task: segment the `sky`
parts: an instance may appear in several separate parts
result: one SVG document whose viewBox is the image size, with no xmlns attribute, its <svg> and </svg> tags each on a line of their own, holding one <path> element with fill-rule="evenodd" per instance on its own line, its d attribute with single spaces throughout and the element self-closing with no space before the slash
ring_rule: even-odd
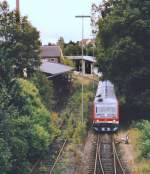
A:
<svg viewBox="0 0 150 174">
<path fill-rule="evenodd" d="M 37 28 L 37 29 L 40 33 L 40 38 L 42 42 L 42 44 L 48 44 L 49 42 L 54 43 L 56 43 L 60 37 L 64 38 L 65 42 L 69 42 L 70 40 L 74 41 L 78 41 L 81 40 L 82 34 L 82 23 L 80 18 L 75 18 L 76 15 L 90 15 L 91 13 L 91 7 L 92 3 L 100 4 L 102 0 L 20 0 L 20 11 L 22 16 L 26 15 L 33 26 Z M 86 18 L 84 21 L 84 38 L 92 38 L 92 35 L 90 23 L 90 19 Z M 10 9 L 15 9 L 15 6 L 16 0 L 7 0 L 10 7 Z"/>
</svg>

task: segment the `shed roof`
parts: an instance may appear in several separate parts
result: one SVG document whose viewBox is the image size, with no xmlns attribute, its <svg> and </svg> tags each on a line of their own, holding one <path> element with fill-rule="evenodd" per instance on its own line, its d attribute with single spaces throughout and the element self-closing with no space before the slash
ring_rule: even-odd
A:
<svg viewBox="0 0 150 174">
<path fill-rule="evenodd" d="M 91 56 L 83 56 L 83 60 L 89 61 L 95 63 L 96 62 L 96 58 Z M 82 60 L 82 56 L 67 56 L 67 58 L 74 60 Z"/>
<path fill-rule="evenodd" d="M 41 57 L 60 57 L 61 55 L 61 48 L 58 46 L 49 46 L 45 45 L 47 46 L 41 46 Z"/>
<path fill-rule="evenodd" d="M 73 70 L 73 68 L 69 66 L 63 64 L 57 63 L 48 62 L 47 60 L 42 60 L 42 63 L 40 67 L 40 71 L 41 71 L 48 74 L 55 75 L 63 74 L 67 72 L 69 72 Z"/>
</svg>

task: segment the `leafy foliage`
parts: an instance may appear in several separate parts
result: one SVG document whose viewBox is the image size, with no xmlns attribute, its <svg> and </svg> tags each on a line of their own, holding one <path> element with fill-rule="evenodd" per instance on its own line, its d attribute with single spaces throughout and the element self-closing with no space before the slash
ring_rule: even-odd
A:
<svg viewBox="0 0 150 174">
<path fill-rule="evenodd" d="M 74 83 L 73 88 L 74 88 L 73 91 L 74 91 L 68 102 L 68 103 L 62 114 L 63 116 L 64 114 L 64 119 L 66 124 L 66 128 L 64 132 L 64 136 L 67 138 L 71 140 L 76 144 L 77 144 L 81 143 L 86 131 L 86 126 L 89 120 L 90 110 L 89 103 L 92 99 L 93 95 L 92 93 L 91 86 L 85 85 L 84 88 L 84 123 L 81 122 L 81 87 L 80 83 Z"/>
<path fill-rule="evenodd" d="M 60 112 L 66 105 L 68 101 L 68 97 L 69 98 L 72 85 L 72 84 L 71 80 L 68 80 L 68 74 L 64 75 L 60 75 L 53 78 L 54 92 L 55 103 L 54 106 L 53 111 L 58 112 Z"/>
<path fill-rule="evenodd" d="M 53 108 L 55 103 L 53 93 L 54 92 L 53 85 L 52 81 L 48 80 L 45 74 L 42 74 L 38 72 L 36 72 L 31 78 L 31 82 L 32 80 L 34 84 L 35 84 L 39 91 L 40 96 L 42 100 L 42 102 L 46 107 L 49 111 L 52 111 L 52 107 Z"/>
<path fill-rule="evenodd" d="M 73 61 L 65 57 L 64 58 L 64 63 L 63 61 L 64 64 L 69 66 L 74 67 Z"/>
<path fill-rule="evenodd" d="M 10 120 L 11 118 L 17 115 L 18 115 L 16 110 L 10 102 L 11 97 L 12 96 L 8 95 L 8 91 L 5 85 L 2 86 L 1 84 L 0 89 L 0 124 L 0 152 L 1 156 L 0 161 L 1 168 L 0 169 L 1 173 L 7 173 L 11 170 L 12 164 L 12 156 L 13 156 L 11 151 L 9 141 L 10 143 L 10 138 L 14 132 L 13 130 L 13 126 Z"/>
<path fill-rule="evenodd" d="M 11 153 L 8 147 L 8 145 L 4 139 L 2 138 L 0 138 L 0 155 L 1 153 L 0 166 L 1 166 L 0 171 L 1 173 L 5 174 L 10 170 L 11 166 Z"/>
<path fill-rule="evenodd" d="M 1 168 L 2 172 L 6 173 L 9 171 L 16 174 L 23 173 L 25 174 L 30 172 L 31 165 L 29 161 L 34 158 L 43 155 L 47 151 L 49 146 L 53 140 L 59 133 L 58 128 L 51 125 L 51 115 L 42 103 L 41 100 L 38 89 L 30 82 L 26 80 L 21 79 L 17 79 L 12 86 L 9 92 L 5 86 L 1 87 L 0 100 L 1 107 L 0 110 L 0 129 L 1 135 L 0 142 L 1 140 L 0 152 L 2 156 L 0 163 L 4 166 Z"/>
<path fill-rule="evenodd" d="M 81 44 L 80 46 L 79 41 L 75 42 L 71 41 L 69 43 L 65 43 L 64 46 L 64 55 L 67 56 L 80 56 L 82 53 Z M 85 44 L 83 50 L 83 54 L 89 56 L 93 56 L 93 51 L 94 48 L 93 47 L 93 44 L 90 44 L 86 45 L 85 47 Z M 95 53 L 96 51 L 96 50 L 94 50 L 94 51 Z"/>
<path fill-rule="evenodd" d="M 57 42 L 57 45 L 60 46 L 60 47 L 62 51 L 63 53 L 64 51 L 64 46 L 65 42 L 64 44 L 64 38 L 62 37 L 60 37 Z"/>
<path fill-rule="evenodd" d="M 97 36 L 97 40 L 98 60 L 99 69 L 103 72 L 104 78 L 109 79 L 115 84 L 117 93 L 120 97 L 122 104 L 124 104 L 132 110 L 136 110 L 137 115 L 142 115 L 144 111 L 144 115 L 149 112 L 150 104 L 150 85 L 149 81 L 150 73 L 150 58 L 149 60 L 150 52 L 149 50 L 150 46 L 149 39 L 150 41 L 150 32 L 149 28 L 150 24 L 150 4 L 148 0 L 144 0 L 142 1 L 138 0 L 132 1 L 129 0 L 113 1 L 110 0 L 107 8 L 105 3 L 103 4 L 104 8 L 100 10 L 101 16 L 98 23 L 99 31 Z"/>
<path fill-rule="evenodd" d="M 39 52 L 40 48 L 39 33 L 29 22 L 26 17 L 21 17 L 14 11 L 10 11 L 8 5 L 6 1 L 2 1 L 4 2 L 0 2 L 0 66 L 0 79 L 6 82 L 8 82 L 12 79 L 19 76 L 19 77 L 23 77 L 24 72 L 26 69 L 28 77 L 32 74 L 34 69 L 38 67 L 40 64 Z M 17 21 L 19 17 L 20 21 Z"/>
<path fill-rule="evenodd" d="M 39 33 L 30 23 L 27 19 L 27 17 L 21 17 L 14 11 L 10 11 L 7 2 L 5 1 L 0 2 L 0 152 L 1 156 L 0 161 L 0 173 L 5 174 L 11 173 L 12 174 L 27 174 L 31 172 L 31 161 L 43 155 L 47 152 L 49 146 L 55 137 L 59 134 L 59 130 L 55 125 L 51 126 L 51 116 L 50 111 L 53 105 L 52 101 L 53 95 L 52 84 L 48 81 L 44 75 L 38 75 L 31 80 L 36 84 L 36 86 L 29 81 L 17 77 L 24 77 L 24 70 L 26 70 L 28 79 L 32 76 L 34 71 L 40 66 L 39 50 L 40 46 Z"/>
<path fill-rule="evenodd" d="M 141 156 L 145 158 L 150 160 L 150 122 L 147 120 L 143 120 L 139 122 L 137 122 L 136 127 L 142 132 L 141 141 L 140 147 L 141 149 Z"/>
<path fill-rule="evenodd" d="M 64 51 L 64 55 L 67 56 L 80 55 L 81 55 L 81 47 L 80 47 L 78 42 L 76 43 L 71 41 L 67 44 L 65 44 Z"/>
<path fill-rule="evenodd" d="M 47 149 L 47 148 L 51 141 L 50 134 L 51 130 L 52 131 L 50 127 L 50 114 L 42 103 L 40 99 L 38 90 L 37 89 L 32 83 L 22 79 L 18 79 L 15 85 L 14 90 L 17 88 L 18 89 L 15 93 L 15 91 L 12 91 L 14 97 L 16 98 L 12 100 L 12 101 L 15 106 L 18 107 L 19 114 L 23 116 L 23 122 L 22 122 L 24 125 L 24 121 L 27 121 L 30 129 L 24 135 L 29 136 L 30 138 L 30 144 L 31 142 L 30 148 L 37 150 Z M 30 134 L 32 134 L 32 138 L 31 136 Z"/>
<path fill-rule="evenodd" d="M 81 144 L 79 143 L 83 142 L 83 140 L 86 134 L 86 125 L 84 124 L 80 121 L 77 122 L 77 126 L 74 130 L 73 139 L 74 144 Z"/>
</svg>

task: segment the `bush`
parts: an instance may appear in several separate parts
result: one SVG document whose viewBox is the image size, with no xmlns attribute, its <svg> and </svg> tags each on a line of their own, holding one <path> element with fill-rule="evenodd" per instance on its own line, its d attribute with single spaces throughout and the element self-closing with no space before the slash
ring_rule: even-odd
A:
<svg viewBox="0 0 150 174">
<path fill-rule="evenodd" d="M 10 173 L 21 174 L 19 173 L 26 174 L 30 173 L 31 166 L 30 161 L 34 159 L 34 158 L 38 158 L 46 153 L 53 139 L 57 136 L 59 132 L 57 126 L 52 126 L 51 119 L 51 115 L 42 102 L 39 92 L 35 85 L 29 81 L 22 79 L 18 79 L 14 81 L 9 90 L 4 86 L 0 88 L 0 130 L 1 134 L 0 141 L 0 152 L 1 156 L 0 165 L 5 167 L 0 169 L 0 173 L 7 173 L 8 170 Z"/>
<path fill-rule="evenodd" d="M 80 121 L 77 122 L 77 127 L 75 128 L 73 136 L 73 140 L 74 144 L 80 144 L 83 140 L 85 136 L 86 132 L 86 127 L 85 122 L 83 123 Z"/>
<path fill-rule="evenodd" d="M 53 94 L 54 92 L 53 85 L 52 81 L 48 80 L 46 76 L 46 75 L 39 73 L 35 73 L 33 77 L 32 76 L 31 80 L 35 85 L 38 88 L 39 92 L 42 102 L 46 107 L 49 111 L 53 111 L 52 110 L 54 103 L 54 98 Z"/>
<path fill-rule="evenodd" d="M 66 129 L 64 132 L 64 136 L 69 139 L 73 141 L 73 143 L 80 144 L 82 141 L 85 135 L 87 123 L 89 119 L 90 115 L 90 112 L 91 108 L 89 108 L 89 102 L 93 101 L 93 94 L 91 89 L 92 87 L 92 85 L 85 85 L 84 88 L 84 123 L 81 122 L 81 84 L 77 83 L 75 83 L 73 87 L 74 88 L 72 96 L 70 97 L 67 105 L 62 115 L 65 115 Z"/>
<path fill-rule="evenodd" d="M 0 138 L 0 157 L 1 155 L 0 160 L 0 173 L 7 174 L 8 170 L 9 172 L 12 166 L 11 161 L 11 153 L 9 148 L 7 144 L 3 138 Z"/>
<path fill-rule="evenodd" d="M 74 64 L 72 60 L 68 58 L 64 57 L 64 61 L 63 62 L 64 64 L 69 66 L 74 67 Z"/>
<path fill-rule="evenodd" d="M 142 133 L 140 146 L 141 152 L 141 156 L 147 159 L 150 159 L 150 122 L 147 120 L 143 120 L 141 121 L 136 123 L 136 126 L 141 132 Z"/>
<path fill-rule="evenodd" d="M 18 110 L 20 114 L 21 115 L 25 117 L 20 117 L 21 125 L 22 123 L 25 127 L 25 121 L 29 122 L 28 123 L 28 127 L 27 130 L 26 135 L 30 140 L 30 148 L 32 148 L 38 150 L 46 150 L 51 142 L 51 135 L 53 132 L 51 128 L 51 124 L 50 115 L 49 111 L 46 109 L 41 100 L 38 89 L 30 82 L 26 80 L 20 79 L 19 78 L 16 82 L 14 90 L 17 88 L 19 90 L 15 91 L 17 92 L 13 91 L 13 95 L 15 95 L 15 101 L 13 101 L 13 102 L 18 109 Z"/>
</svg>

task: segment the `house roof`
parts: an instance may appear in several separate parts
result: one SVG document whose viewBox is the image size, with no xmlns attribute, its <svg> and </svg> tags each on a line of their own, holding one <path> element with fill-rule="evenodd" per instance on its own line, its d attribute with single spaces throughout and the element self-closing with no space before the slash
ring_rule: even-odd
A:
<svg viewBox="0 0 150 174">
<path fill-rule="evenodd" d="M 61 48 L 58 46 L 49 46 L 45 45 L 47 46 L 41 46 L 41 57 L 60 57 L 61 55 Z"/>
<path fill-rule="evenodd" d="M 73 68 L 69 66 L 63 64 L 57 63 L 53 63 L 46 60 L 42 60 L 42 63 L 40 67 L 40 71 L 41 71 L 48 74 L 55 75 L 63 74 L 69 72 L 73 70 Z"/>
<path fill-rule="evenodd" d="M 95 39 L 84 39 L 80 41 L 79 44 L 80 45 L 82 45 L 82 41 L 84 46 L 87 45 L 91 44 L 95 44 Z"/>
<path fill-rule="evenodd" d="M 83 57 L 83 60 L 88 61 L 95 63 L 96 62 L 96 58 L 91 56 L 82 56 L 84 57 L 80 56 L 67 56 L 67 58 L 74 60 L 82 60 Z"/>
</svg>

